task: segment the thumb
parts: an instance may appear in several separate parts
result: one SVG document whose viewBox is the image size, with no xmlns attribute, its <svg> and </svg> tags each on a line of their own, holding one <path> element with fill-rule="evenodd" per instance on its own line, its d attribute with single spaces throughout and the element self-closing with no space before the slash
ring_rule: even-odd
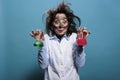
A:
<svg viewBox="0 0 120 80">
<path fill-rule="evenodd" d="M 81 28 L 79 26 L 77 32 L 80 33 L 81 32 Z"/>
</svg>

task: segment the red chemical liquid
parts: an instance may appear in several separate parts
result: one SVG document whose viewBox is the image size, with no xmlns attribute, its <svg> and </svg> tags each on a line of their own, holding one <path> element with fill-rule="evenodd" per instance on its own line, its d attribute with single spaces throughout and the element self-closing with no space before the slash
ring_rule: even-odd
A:
<svg viewBox="0 0 120 80">
<path fill-rule="evenodd" d="M 78 40 L 77 38 L 77 43 L 78 45 L 83 46 L 87 45 L 87 41 L 86 38 L 79 38 Z"/>
</svg>

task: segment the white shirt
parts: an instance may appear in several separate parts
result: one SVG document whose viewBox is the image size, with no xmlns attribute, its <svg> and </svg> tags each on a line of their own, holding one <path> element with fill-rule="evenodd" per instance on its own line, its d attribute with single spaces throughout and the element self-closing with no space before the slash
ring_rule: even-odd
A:
<svg viewBox="0 0 120 80">
<path fill-rule="evenodd" d="M 85 63 L 85 55 L 84 51 L 80 52 L 79 51 L 78 47 L 76 43 L 76 37 L 77 37 L 76 33 L 72 33 L 71 36 L 67 36 L 65 35 L 61 40 L 61 41 L 55 36 L 51 36 L 51 37 L 46 34 L 44 37 L 45 37 L 44 44 L 44 45 L 39 51 L 38 59 L 41 67 L 44 69 L 45 69 L 45 78 L 43 79 L 48 80 L 80 80 L 79 77 L 78 71 L 78 67 L 82 67 Z"/>
</svg>

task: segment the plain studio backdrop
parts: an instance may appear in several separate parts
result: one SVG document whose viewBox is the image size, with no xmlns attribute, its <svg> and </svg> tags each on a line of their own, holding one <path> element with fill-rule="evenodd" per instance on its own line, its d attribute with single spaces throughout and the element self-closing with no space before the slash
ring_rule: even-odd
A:
<svg viewBox="0 0 120 80">
<path fill-rule="evenodd" d="M 59 2 L 62 2 L 62 0 L 0 0 L 0 80 L 43 80 L 44 71 L 40 68 L 39 68 L 37 56 L 38 49 L 33 46 L 33 42 L 36 41 L 28 34 L 30 33 L 32 29 L 40 29 L 44 31 L 45 29 L 45 23 L 42 19 L 43 14 L 48 10 L 57 6 Z M 91 33 L 91 35 L 87 38 L 88 44 L 85 48 L 86 55 L 86 63 L 84 67 L 79 69 L 79 73 L 81 80 L 120 80 L 120 57 L 120 36 L 119 32 L 120 28 L 120 0 L 66 0 L 66 2 L 71 3 L 71 7 L 75 14 L 81 18 L 82 25 L 80 26 L 86 26 L 87 28 Z"/>
</svg>

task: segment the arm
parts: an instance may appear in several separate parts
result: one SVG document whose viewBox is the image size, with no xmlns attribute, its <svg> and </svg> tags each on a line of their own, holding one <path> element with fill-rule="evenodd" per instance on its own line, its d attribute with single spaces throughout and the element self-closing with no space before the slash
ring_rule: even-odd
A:
<svg viewBox="0 0 120 80">
<path fill-rule="evenodd" d="M 86 54 L 84 52 L 84 47 L 83 46 L 87 44 L 85 42 L 83 45 L 83 42 L 81 47 L 80 45 L 82 44 L 77 44 L 79 43 L 75 44 L 76 45 L 75 58 L 75 63 L 77 67 L 83 67 L 85 63 L 85 58 Z M 88 38 L 86 37 L 91 33 L 87 31 L 85 27 L 82 29 L 81 30 L 79 26 L 78 28 L 77 36 L 77 40 L 79 38 L 84 39 Z M 75 41 L 76 41 L 76 40 L 75 39 Z"/>
<path fill-rule="evenodd" d="M 34 47 L 35 46 L 39 48 L 38 53 L 38 61 L 42 69 L 43 68 L 44 69 L 48 67 L 49 63 L 49 59 L 48 50 L 46 46 L 46 42 L 45 44 L 46 40 L 43 38 L 45 37 L 43 32 L 38 29 L 36 31 L 32 30 L 33 31 L 29 34 L 34 38 L 35 38 L 37 42 L 34 43 Z M 42 42 L 43 42 L 43 43 L 42 44 Z"/>
<path fill-rule="evenodd" d="M 38 60 L 39 64 L 42 69 L 46 69 L 48 67 L 49 63 L 49 56 L 45 47 L 44 45 L 42 48 L 38 50 Z"/>
<path fill-rule="evenodd" d="M 41 68 L 44 69 L 48 67 L 49 63 L 49 57 L 48 50 L 46 46 L 45 39 L 43 42 L 43 47 L 41 48 L 39 48 L 38 53 L 38 61 Z"/>
<path fill-rule="evenodd" d="M 75 61 L 75 65 L 78 67 L 83 67 L 85 63 L 85 58 L 86 54 L 84 52 L 84 48 L 81 46 L 76 46 Z"/>
</svg>

